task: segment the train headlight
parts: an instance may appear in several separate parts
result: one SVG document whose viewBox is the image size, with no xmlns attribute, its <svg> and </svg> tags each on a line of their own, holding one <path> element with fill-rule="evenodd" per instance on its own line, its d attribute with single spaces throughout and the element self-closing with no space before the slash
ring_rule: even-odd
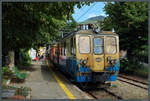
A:
<svg viewBox="0 0 150 101">
<path fill-rule="evenodd" d="M 83 63 L 84 65 L 87 64 L 88 60 L 83 60 Z"/>
<path fill-rule="evenodd" d="M 111 61 L 112 64 L 116 64 L 116 59 L 115 59 Z"/>
</svg>

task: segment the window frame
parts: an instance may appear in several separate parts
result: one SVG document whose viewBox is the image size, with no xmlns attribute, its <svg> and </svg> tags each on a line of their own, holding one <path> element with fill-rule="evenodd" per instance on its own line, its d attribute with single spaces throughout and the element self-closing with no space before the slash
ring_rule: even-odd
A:
<svg viewBox="0 0 150 101">
<path fill-rule="evenodd" d="M 79 36 L 78 41 L 78 45 L 79 49 L 78 49 L 80 54 L 87 54 L 91 53 L 91 41 L 90 36 L 80 35 L 82 36 Z M 80 50 L 80 37 L 87 37 L 89 38 L 89 42 L 90 48 L 89 47 L 90 51 L 87 53 L 81 53 Z"/>
<path fill-rule="evenodd" d="M 96 55 L 100 55 L 104 54 L 104 37 L 98 36 L 100 37 L 93 37 L 93 53 Z M 94 39 L 96 38 L 101 38 L 102 40 L 103 46 L 102 44 L 103 50 L 103 52 L 98 54 L 94 52 Z"/>
<path fill-rule="evenodd" d="M 117 42 L 117 38 L 114 36 L 109 36 L 105 37 L 105 47 L 106 47 L 105 49 L 105 53 L 108 54 L 112 55 L 117 54 L 118 50 L 117 52 L 117 45 L 118 47 Z M 115 49 L 116 47 L 116 52 L 114 53 L 107 53 L 107 49 L 106 48 L 107 48 L 106 43 L 106 38 L 108 37 L 115 38 L 115 45 L 112 46 L 116 46 Z"/>
<path fill-rule="evenodd" d="M 63 46 L 64 47 L 63 52 L 64 52 L 63 56 L 66 56 L 66 41 L 65 39 Z"/>
</svg>

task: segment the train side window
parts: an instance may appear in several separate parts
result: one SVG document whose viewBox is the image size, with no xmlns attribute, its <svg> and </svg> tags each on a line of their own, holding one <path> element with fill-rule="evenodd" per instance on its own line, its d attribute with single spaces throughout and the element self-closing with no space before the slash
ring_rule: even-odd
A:
<svg viewBox="0 0 150 101">
<path fill-rule="evenodd" d="M 61 47 L 62 57 L 64 54 L 64 42 L 61 43 Z"/>
<path fill-rule="evenodd" d="M 70 41 L 70 52 L 72 56 L 73 54 L 73 38 L 71 38 Z"/>
<path fill-rule="evenodd" d="M 73 54 L 76 55 L 76 40 L 74 36 L 73 41 L 74 45 L 73 46 Z"/>
<path fill-rule="evenodd" d="M 66 40 L 64 43 L 64 51 L 63 49 L 64 53 L 64 56 L 66 56 Z"/>
<path fill-rule="evenodd" d="M 62 53 L 62 42 L 60 45 L 60 55 L 64 55 Z"/>
</svg>

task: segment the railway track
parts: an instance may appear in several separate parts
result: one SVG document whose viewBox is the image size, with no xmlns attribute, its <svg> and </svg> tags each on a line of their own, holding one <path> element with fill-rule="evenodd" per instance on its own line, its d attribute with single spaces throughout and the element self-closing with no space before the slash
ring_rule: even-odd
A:
<svg viewBox="0 0 150 101">
<path fill-rule="evenodd" d="M 129 77 L 131 76 L 122 75 L 124 74 L 119 74 L 119 77 L 125 78 L 126 79 L 131 80 L 135 82 L 142 83 L 140 84 L 148 85 L 148 82 L 143 82 L 145 81 L 138 80 L 134 78 Z"/>
<path fill-rule="evenodd" d="M 105 91 L 111 95 L 117 98 L 118 99 L 124 99 L 122 97 L 106 89 L 103 90 Z"/>
<path fill-rule="evenodd" d="M 106 88 L 87 88 L 85 89 L 78 85 L 77 86 L 79 89 L 86 93 L 86 94 L 93 98 L 93 99 L 102 99 L 101 97 L 103 97 L 104 99 L 107 99 L 108 98 L 108 99 L 124 99 L 122 97 L 106 89 Z M 95 94 L 95 93 L 97 93 Z M 106 96 L 104 97 L 104 96 Z M 105 97 L 107 97 L 105 98 Z M 100 95 L 99 95 L 100 94 Z M 109 97 L 108 96 L 109 96 Z"/>
<path fill-rule="evenodd" d="M 141 81 L 137 79 L 129 77 L 130 76 L 123 75 L 119 75 L 118 79 L 116 79 L 122 82 L 128 83 L 129 84 L 143 89 L 148 90 L 148 83 L 146 82 Z M 124 98 L 118 95 L 117 94 L 110 91 L 104 88 L 100 89 L 96 89 L 96 91 L 94 89 L 92 90 L 84 90 L 79 87 L 81 90 L 85 92 L 94 99 L 101 99 L 101 96 L 98 95 L 98 93 L 96 94 L 92 92 L 96 92 L 102 93 L 104 90 L 107 94 L 104 95 L 106 96 L 110 96 L 111 94 L 111 96 L 116 98 L 114 99 L 124 99 Z"/>
<path fill-rule="evenodd" d="M 121 96 L 117 95 L 114 93 L 108 90 L 103 88 L 104 89 L 100 89 L 97 91 L 95 92 L 103 93 L 106 92 L 108 94 L 105 94 L 106 99 L 105 97 L 106 100 L 108 95 L 109 96 L 113 97 L 113 99 L 123 99 Z M 89 95 L 93 97 L 93 99 L 101 99 L 101 97 L 97 94 L 92 93 L 94 92 L 88 91 L 83 91 L 85 92 Z M 104 91 L 105 92 L 103 92 L 103 91 Z"/>
<path fill-rule="evenodd" d="M 123 82 L 133 85 L 137 87 L 139 87 L 143 89 L 148 90 L 148 83 L 144 82 L 141 81 L 136 79 L 130 78 L 124 75 L 118 75 L 120 76 L 116 79 L 118 80 L 122 82 Z"/>
</svg>

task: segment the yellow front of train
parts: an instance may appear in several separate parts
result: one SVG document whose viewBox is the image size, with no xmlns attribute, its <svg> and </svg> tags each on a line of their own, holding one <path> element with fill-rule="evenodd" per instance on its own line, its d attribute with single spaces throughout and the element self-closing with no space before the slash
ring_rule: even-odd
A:
<svg viewBox="0 0 150 101">
<path fill-rule="evenodd" d="M 77 50 L 76 52 L 77 56 L 77 60 L 80 60 L 80 63 L 78 67 L 81 69 L 78 70 L 86 70 L 81 68 L 88 68 L 88 70 L 84 71 L 82 71 L 82 76 L 85 76 L 85 77 L 87 81 L 88 80 L 88 76 L 87 79 L 86 77 L 89 73 L 91 77 L 90 77 L 89 82 L 91 79 L 92 83 L 93 81 L 97 82 L 98 81 L 102 82 L 109 81 L 114 81 L 117 79 L 117 75 L 119 71 L 119 50 L 119 37 L 115 33 L 109 32 L 101 32 L 96 34 L 90 31 L 88 31 L 84 33 L 84 34 L 80 32 L 80 34 L 77 34 L 76 39 L 77 43 Z M 90 74 L 91 73 L 92 71 L 92 74 Z"/>
</svg>

